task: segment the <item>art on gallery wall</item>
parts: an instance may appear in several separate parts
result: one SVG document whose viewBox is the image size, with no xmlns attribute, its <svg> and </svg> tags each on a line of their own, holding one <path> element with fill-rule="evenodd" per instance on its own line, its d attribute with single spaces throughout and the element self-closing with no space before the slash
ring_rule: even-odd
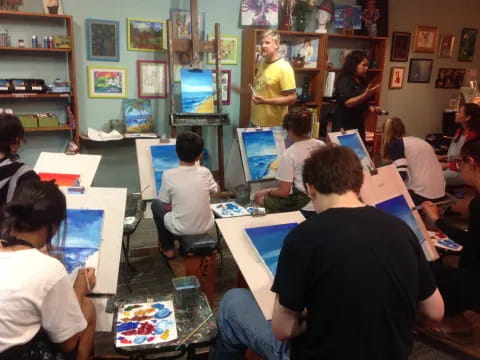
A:
<svg viewBox="0 0 480 360">
<path fill-rule="evenodd" d="M 234 65 L 238 63 L 239 36 L 234 36 L 222 35 L 221 37 L 220 48 L 219 52 L 222 65 Z M 208 53 L 207 64 L 215 64 L 215 54 L 212 52 Z M 215 39 L 214 35 L 208 35 L 208 40 L 211 41 Z"/>
<path fill-rule="evenodd" d="M 410 45 L 411 34 L 407 32 L 393 32 L 392 39 L 391 52 L 390 61 L 406 62 L 408 60 Z"/>
<path fill-rule="evenodd" d="M 222 93 L 222 105 L 229 105 L 230 103 L 231 85 L 231 70 L 221 70 L 222 74 L 220 81 L 220 85 Z M 214 97 L 214 104 L 218 103 L 217 102 L 216 85 L 216 70 L 212 70 L 213 83 Z"/>
<path fill-rule="evenodd" d="M 387 37 L 389 35 L 388 28 L 389 30 L 388 23 L 389 25 L 388 16 L 388 0 L 357 0 L 357 5 L 360 5 L 362 9 L 362 26 L 361 30 L 355 32 L 360 35 L 373 36 Z"/>
<path fill-rule="evenodd" d="M 174 9 L 170 8 L 170 17 L 172 24 L 173 33 L 172 35 L 173 39 L 192 39 L 192 32 L 191 15 L 189 10 L 179 9 Z M 200 40 L 203 40 L 205 37 L 205 13 L 200 13 L 202 14 L 198 14 L 198 35 Z"/>
<path fill-rule="evenodd" d="M 86 27 L 87 35 L 86 33 L 87 47 L 87 59 L 97 61 L 114 61 L 118 62 L 120 58 L 119 51 L 119 29 L 120 25 L 119 21 L 115 21 L 94 19 L 86 19 Z"/>
<path fill-rule="evenodd" d="M 137 60 L 138 96 L 140 98 L 167 98 L 167 61 L 147 60 Z"/>
<path fill-rule="evenodd" d="M 438 76 L 435 82 L 435 87 L 445 89 L 459 89 L 463 86 L 465 73 L 465 69 L 443 68 L 439 68 Z"/>
<path fill-rule="evenodd" d="M 182 107 L 182 111 L 186 113 L 214 113 L 212 71 L 210 70 L 190 69 L 181 69 L 181 87 Z"/>
<path fill-rule="evenodd" d="M 455 41 L 455 36 L 452 34 L 441 34 L 439 43 L 438 56 L 440 58 L 449 58 L 453 56 L 454 45 Z"/>
<path fill-rule="evenodd" d="M 135 18 L 127 18 L 127 40 L 128 50 L 153 52 L 154 51 L 160 51 L 164 49 L 163 43 L 164 41 L 164 22 L 159 20 L 151 20 Z"/>
<path fill-rule="evenodd" d="M 477 33 L 477 29 L 469 28 L 463 28 L 460 38 L 460 42 L 458 58 L 459 61 L 472 62 L 474 54 Z"/>
<path fill-rule="evenodd" d="M 438 27 L 434 26 L 430 26 L 416 25 L 414 30 L 413 47 L 413 52 L 424 53 L 435 53 L 437 44 L 438 31 Z"/>
<path fill-rule="evenodd" d="M 138 133 L 153 132 L 153 120 L 151 100 L 147 99 L 125 99 L 122 101 L 123 117 L 126 128 L 126 133 Z"/>
<path fill-rule="evenodd" d="M 393 67 L 391 68 L 389 84 L 389 89 L 401 89 L 403 86 L 403 84 L 405 76 L 406 68 L 404 67 Z"/>
<path fill-rule="evenodd" d="M 429 83 L 433 64 L 433 59 L 411 59 L 410 64 L 408 78 L 408 83 Z"/>
<path fill-rule="evenodd" d="M 87 67 L 88 77 L 88 96 L 94 98 L 127 98 L 127 73 L 128 71 L 126 67 L 120 67 L 94 66 L 92 65 Z"/>
<path fill-rule="evenodd" d="M 161 188 L 163 172 L 165 171 L 179 166 L 179 159 L 177 154 L 175 145 L 154 145 L 150 147 L 151 151 L 151 154 L 155 185 L 157 195 Z"/>
<path fill-rule="evenodd" d="M 241 16 L 241 26 L 278 26 L 278 0 L 241 0 L 240 10 Z"/>
</svg>

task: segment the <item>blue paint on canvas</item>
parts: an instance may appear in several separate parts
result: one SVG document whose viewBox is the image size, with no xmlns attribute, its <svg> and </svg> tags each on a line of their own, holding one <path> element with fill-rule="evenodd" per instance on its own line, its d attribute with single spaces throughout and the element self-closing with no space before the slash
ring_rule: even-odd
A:
<svg viewBox="0 0 480 360">
<path fill-rule="evenodd" d="M 361 160 L 362 160 L 368 156 L 364 149 L 362 145 L 361 140 L 357 134 L 356 133 L 354 134 L 350 134 L 342 135 L 338 136 L 338 138 L 340 145 L 348 147 L 352 149 L 356 154 L 359 158 Z"/>
<path fill-rule="evenodd" d="M 161 188 L 162 180 L 163 171 L 174 168 L 179 166 L 179 159 L 176 153 L 175 145 L 155 145 L 151 147 L 152 163 L 156 189 L 157 194 Z"/>
<path fill-rule="evenodd" d="M 123 106 L 124 122 L 125 120 L 126 128 L 127 132 L 132 133 L 150 132 L 153 128 L 153 123 L 152 108 L 151 103 L 149 99 L 124 99 L 122 104 Z"/>
<path fill-rule="evenodd" d="M 182 111 L 188 113 L 211 113 L 214 111 L 213 104 L 213 79 L 211 70 L 201 70 L 181 69 L 181 84 L 182 106 Z"/>
<path fill-rule="evenodd" d="M 100 249 L 104 210 L 76 209 L 67 209 L 66 228 L 66 233 L 64 247 L 56 247 L 56 251 L 60 256 L 62 262 L 66 268 L 67 272 L 71 273 L 78 268 L 84 267 L 88 258 Z M 60 237 L 64 232 L 64 223 L 62 223 L 57 235 L 53 241 L 53 245 L 59 244 Z"/>
<path fill-rule="evenodd" d="M 242 136 L 248 164 L 251 176 L 251 180 L 257 180 L 267 178 L 273 178 L 273 174 L 269 176 L 270 166 L 274 160 L 275 161 L 278 156 L 274 138 L 273 130 L 268 130 L 266 131 L 246 131 L 242 133 Z"/>
<path fill-rule="evenodd" d="M 277 270 L 278 260 L 283 243 L 286 237 L 291 230 L 297 226 L 297 223 L 288 223 L 284 224 L 244 229 L 246 232 L 253 244 L 269 269 L 273 276 L 275 276 Z"/>
<path fill-rule="evenodd" d="M 424 236 L 421 230 L 417 221 L 413 215 L 412 211 L 410 208 L 403 195 L 401 195 L 377 204 L 374 206 L 402 220 L 409 225 L 416 235 L 421 245 L 425 241 Z"/>
</svg>

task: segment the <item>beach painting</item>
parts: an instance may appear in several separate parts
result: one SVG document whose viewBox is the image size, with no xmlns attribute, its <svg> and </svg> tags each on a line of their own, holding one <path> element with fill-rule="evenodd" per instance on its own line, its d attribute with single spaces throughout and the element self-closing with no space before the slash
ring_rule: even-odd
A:
<svg viewBox="0 0 480 360">
<path fill-rule="evenodd" d="M 241 149 L 242 159 L 244 163 L 245 172 L 247 177 L 247 181 L 255 181 L 265 179 L 270 179 L 275 178 L 278 167 L 279 159 L 279 151 L 278 151 L 273 130 L 262 130 L 258 131 L 245 131 L 241 132 Z"/>
<path fill-rule="evenodd" d="M 416 235 L 421 245 L 425 241 L 425 237 L 418 223 L 413 214 L 411 209 L 403 195 L 399 195 L 390 199 L 376 204 L 375 207 L 388 213 L 404 221 L 413 231 Z"/>
<path fill-rule="evenodd" d="M 353 150 L 360 160 L 362 164 L 363 170 L 370 170 L 374 169 L 374 165 L 367 150 L 364 145 L 364 144 L 359 135 L 358 130 L 349 130 L 344 134 L 337 132 L 329 133 L 329 136 L 332 142 L 339 144 L 339 145 L 347 147 Z"/>
<path fill-rule="evenodd" d="M 152 164 L 153 168 L 156 191 L 157 195 L 160 190 L 162 182 L 162 177 L 165 170 L 171 169 L 179 166 L 179 159 L 176 152 L 175 145 L 152 145 L 151 148 Z"/>
<path fill-rule="evenodd" d="M 115 335 L 115 345 L 117 348 L 141 345 L 153 345 L 172 341 L 178 338 L 173 302 L 172 300 L 149 303 L 142 303 L 126 304 L 118 310 L 116 322 L 115 326 L 116 330 Z"/>
<path fill-rule="evenodd" d="M 186 69 L 181 69 L 181 85 L 182 107 L 182 111 L 186 113 L 214 113 L 214 99 L 212 75 L 212 70 Z"/>
<path fill-rule="evenodd" d="M 127 133 L 134 133 L 153 132 L 153 124 L 152 107 L 150 99 L 123 99 L 123 114 Z"/>
<path fill-rule="evenodd" d="M 248 237 L 252 243 L 258 254 L 265 264 L 272 276 L 275 277 L 277 269 L 279 255 L 285 239 L 290 231 L 297 226 L 297 223 L 286 223 L 288 224 L 283 224 L 250 228 L 246 228 L 245 231 Z"/>
<path fill-rule="evenodd" d="M 64 265 L 71 278 L 75 279 L 77 273 L 80 268 L 87 267 L 98 268 L 98 259 L 102 236 L 104 210 L 82 209 L 67 209 L 67 215 L 66 220 L 62 223 L 56 236 L 52 239 L 53 251 L 54 255 L 59 258 Z M 65 239 L 64 244 L 60 244 L 64 233 Z"/>
</svg>

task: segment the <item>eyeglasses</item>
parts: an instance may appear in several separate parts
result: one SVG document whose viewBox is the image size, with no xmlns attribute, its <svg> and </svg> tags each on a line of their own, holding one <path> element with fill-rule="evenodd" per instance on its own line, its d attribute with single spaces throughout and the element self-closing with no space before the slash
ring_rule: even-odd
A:
<svg viewBox="0 0 480 360">
<path fill-rule="evenodd" d="M 464 160 L 462 159 L 458 159 L 455 163 L 456 169 L 459 171 L 461 171 L 464 163 Z"/>
</svg>

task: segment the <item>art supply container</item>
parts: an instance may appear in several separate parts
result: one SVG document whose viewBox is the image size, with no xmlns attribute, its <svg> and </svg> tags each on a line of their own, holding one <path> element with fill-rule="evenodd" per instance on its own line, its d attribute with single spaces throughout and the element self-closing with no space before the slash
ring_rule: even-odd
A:
<svg viewBox="0 0 480 360">
<path fill-rule="evenodd" d="M 200 286 L 198 280 L 195 276 L 189 276 L 187 277 L 173 278 L 172 281 L 175 291 L 175 303 L 177 308 L 182 309 L 188 309 L 193 307 L 198 306 L 199 302 Z"/>
<path fill-rule="evenodd" d="M 242 185 L 239 185 L 234 188 L 235 200 L 239 205 L 243 205 L 243 206 L 248 204 L 250 200 L 250 190 L 249 185 L 245 184 L 240 184 Z"/>
</svg>

